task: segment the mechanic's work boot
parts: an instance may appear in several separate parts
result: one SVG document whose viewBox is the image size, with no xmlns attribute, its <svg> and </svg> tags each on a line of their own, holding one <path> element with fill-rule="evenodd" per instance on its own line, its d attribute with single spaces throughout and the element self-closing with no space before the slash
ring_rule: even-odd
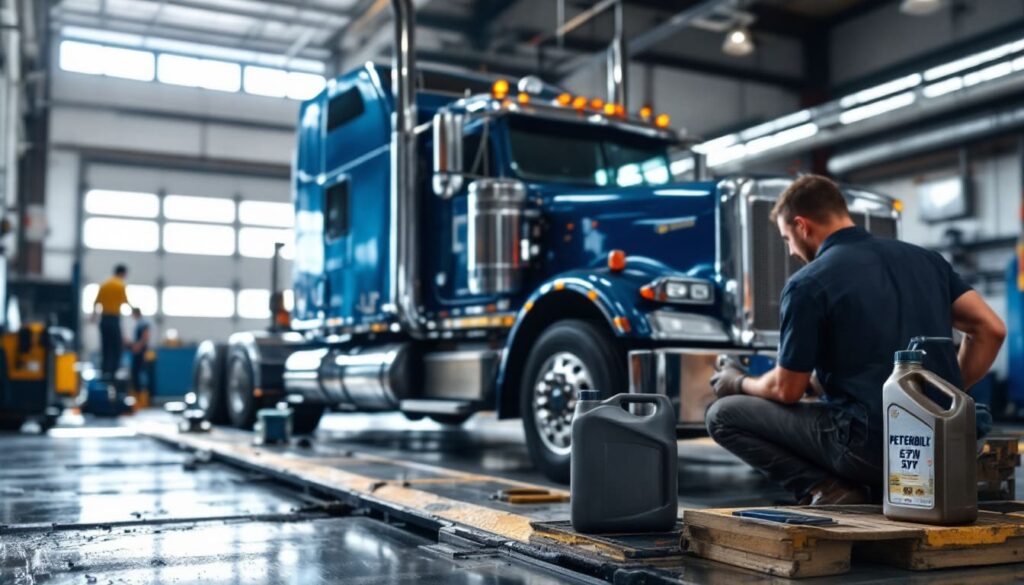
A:
<svg viewBox="0 0 1024 585">
<path fill-rule="evenodd" d="M 868 497 L 864 487 L 854 486 L 837 479 L 827 479 L 816 485 L 799 501 L 799 505 L 819 506 L 830 505 L 855 505 L 868 503 Z"/>
</svg>

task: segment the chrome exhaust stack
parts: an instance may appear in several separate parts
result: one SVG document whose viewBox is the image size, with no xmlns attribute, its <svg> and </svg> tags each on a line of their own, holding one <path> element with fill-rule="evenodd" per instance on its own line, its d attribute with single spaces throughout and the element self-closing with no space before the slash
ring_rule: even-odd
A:
<svg viewBox="0 0 1024 585">
<path fill-rule="evenodd" d="M 618 0 L 614 6 L 614 37 L 607 51 L 607 101 L 612 103 L 619 104 L 628 109 L 627 98 L 627 56 L 625 44 L 624 18 L 622 1 Z"/>
<path fill-rule="evenodd" d="M 419 235 L 418 216 L 419 199 L 416 195 L 416 136 L 417 110 L 415 100 L 415 18 L 413 0 L 391 0 L 394 28 L 394 46 L 392 60 L 392 86 L 394 105 L 392 116 L 391 153 L 391 188 L 390 193 L 391 221 L 389 237 L 389 310 L 397 316 L 400 324 L 413 337 L 421 336 L 424 330 L 420 308 L 420 284 L 419 265 L 416 249 Z"/>
</svg>

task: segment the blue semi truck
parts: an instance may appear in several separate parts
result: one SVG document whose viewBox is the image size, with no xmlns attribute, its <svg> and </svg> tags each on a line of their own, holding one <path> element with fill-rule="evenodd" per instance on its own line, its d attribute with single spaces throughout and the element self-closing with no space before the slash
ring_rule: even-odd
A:
<svg viewBox="0 0 1024 585">
<path fill-rule="evenodd" d="M 673 183 L 669 154 L 682 145 L 663 117 L 630 114 L 620 105 L 561 92 L 532 77 L 519 80 L 416 67 L 413 55 L 413 12 L 409 0 L 394 0 L 396 47 L 391 68 L 370 64 L 330 81 L 323 93 L 301 106 L 293 178 L 295 213 L 294 305 L 289 331 L 236 333 L 225 343 L 203 342 L 193 374 L 199 403 L 212 421 L 249 429 L 259 408 L 286 400 L 293 406 L 295 432 L 312 432 L 325 410 L 394 411 L 456 425 L 479 410 L 496 410 L 498 418 L 521 417 L 532 459 L 552 480 L 568 480 L 571 418 L 579 390 L 596 390 L 606 396 L 625 391 L 669 393 L 677 405 L 681 432 L 703 432 L 703 411 L 713 398 L 707 383 L 718 355 L 733 355 L 757 368 L 767 366 L 778 342 L 778 298 L 787 276 L 797 268 L 768 217 L 774 201 L 791 179 L 775 177 L 736 177 Z M 856 221 L 880 236 L 897 236 L 898 212 L 894 200 L 862 190 L 845 189 Z"/>
</svg>

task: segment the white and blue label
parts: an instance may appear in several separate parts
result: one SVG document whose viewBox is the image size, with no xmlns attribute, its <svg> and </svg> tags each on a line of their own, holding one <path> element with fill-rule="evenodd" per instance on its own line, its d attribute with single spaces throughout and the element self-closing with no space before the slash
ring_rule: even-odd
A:
<svg viewBox="0 0 1024 585">
<path fill-rule="evenodd" d="M 896 405 L 890 405 L 888 409 L 888 434 L 887 438 L 888 460 L 888 496 L 890 504 L 927 508 L 931 508 L 935 506 L 934 493 L 934 429 L 908 411 Z"/>
</svg>

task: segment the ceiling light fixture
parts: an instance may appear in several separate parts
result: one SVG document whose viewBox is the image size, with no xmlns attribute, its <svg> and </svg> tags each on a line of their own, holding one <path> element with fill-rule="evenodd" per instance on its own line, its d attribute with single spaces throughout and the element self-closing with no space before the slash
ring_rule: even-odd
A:
<svg viewBox="0 0 1024 585">
<path fill-rule="evenodd" d="M 742 57 L 747 56 L 754 52 L 755 48 L 752 36 L 749 29 L 743 26 L 739 26 L 732 29 L 727 32 L 723 43 L 722 50 L 725 54 L 736 57 Z"/>
<path fill-rule="evenodd" d="M 902 0 L 900 7 L 900 11 L 905 14 L 915 16 L 925 16 L 933 13 L 939 10 L 943 4 L 942 0 Z"/>
</svg>

